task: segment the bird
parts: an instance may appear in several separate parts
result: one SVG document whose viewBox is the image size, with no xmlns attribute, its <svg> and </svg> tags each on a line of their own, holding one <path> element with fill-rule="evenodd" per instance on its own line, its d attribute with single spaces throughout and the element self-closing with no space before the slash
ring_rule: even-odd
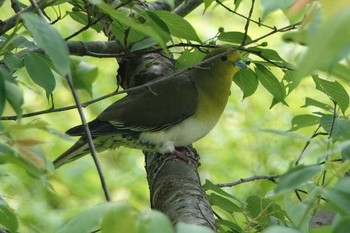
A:
<svg viewBox="0 0 350 233">
<path fill-rule="evenodd" d="M 238 51 L 229 47 L 219 47 L 210 51 L 199 64 L 176 75 L 158 82 L 151 83 L 144 88 L 138 88 L 112 104 L 99 114 L 96 119 L 88 123 L 92 138 L 97 152 L 101 152 L 108 149 L 115 149 L 120 146 L 124 146 L 138 149 L 148 152 L 157 152 L 162 154 L 178 152 L 180 148 L 191 144 L 207 135 L 217 123 L 225 108 L 230 94 L 230 89 L 233 77 L 239 69 L 245 66 Z M 66 133 L 72 136 L 80 136 L 77 142 L 52 162 L 56 169 L 65 164 L 74 161 L 90 152 L 83 125 L 79 125 L 70 129 Z"/>
</svg>

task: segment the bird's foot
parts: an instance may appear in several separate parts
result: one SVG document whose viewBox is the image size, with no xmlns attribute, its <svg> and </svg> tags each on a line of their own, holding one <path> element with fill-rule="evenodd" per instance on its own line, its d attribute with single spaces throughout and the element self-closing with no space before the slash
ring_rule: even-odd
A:
<svg viewBox="0 0 350 233">
<path fill-rule="evenodd" d="M 176 147 L 174 153 L 176 157 L 184 161 L 189 164 L 193 164 L 198 165 L 198 159 L 195 158 L 190 155 L 188 148 L 184 147 Z"/>
</svg>

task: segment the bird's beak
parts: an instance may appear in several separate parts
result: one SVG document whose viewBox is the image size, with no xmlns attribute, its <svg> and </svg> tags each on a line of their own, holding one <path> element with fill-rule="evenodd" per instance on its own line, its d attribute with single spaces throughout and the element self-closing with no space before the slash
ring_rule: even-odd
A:
<svg viewBox="0 0 350 233">
<path fill-rule="evenodd" d="M 248 69 L 248 66 L 246 65 L 247 64 L 242 61 L 237 61 L 233 63 L 235 64 L 234 65 L 240 68 L 244 69 Z"/>
</svg>

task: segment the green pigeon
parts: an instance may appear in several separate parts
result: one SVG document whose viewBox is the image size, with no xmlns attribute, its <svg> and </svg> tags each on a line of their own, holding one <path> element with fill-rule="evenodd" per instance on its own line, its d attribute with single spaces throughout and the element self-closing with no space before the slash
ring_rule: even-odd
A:
<svg viewBox="0 0 350 233">
<path fill-rule="evenodd" d="M 109 106 L 94 120 L 88 123 L 96 150 L 98 152 L 123 146 L 140 149 L 147 152 L 172 153 L 177 153 L 179 148 L 189 145 L 207 135 L 217 123 L 224 110 L 228 100 L 233 76 L 245 64 L 240 61 L 241 57 L 236 50 L 226 47 L 220 47 L 209 52 L 201 63 L 193 68 L 160 82 L 150 83 L 147 87 L 128 92 L 126 96 Z M 52 162 L 56 168 L 73 161 L 89 153 L 90 151 L 83 126 L 79 125 L 70 129 L 66 133 L 72 136 L 80 136 L 79 140 L 71 147 Z"/>
</svg>

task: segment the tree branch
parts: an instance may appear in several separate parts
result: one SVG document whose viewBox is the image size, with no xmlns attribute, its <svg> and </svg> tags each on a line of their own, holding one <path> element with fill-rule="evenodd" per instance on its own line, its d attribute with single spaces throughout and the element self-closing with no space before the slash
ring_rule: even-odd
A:
<svg viewBox="0 0 350 233">
<path fill-rule="evenodd" d="M 172 12 L 180 16 L 185 16 L 195 9 L 196 8 L 201 4 L 204 2 L 201 0 L 190 0 L 186 1 L 182 1 L 182 3 L 177 6 Z"/>
<path fill-rule="evenodd" d="M 246 23 L 244 29 L 244 34 L 241 44 L 242 47 L 245 43 L 246 45 L 246 40 L 248 37 L 248 32 L 249 26 L 251 19 L 254 7 L 255 1 L 256 0 L 252 0 L 251 8 L 250 9 L 247 20 L 246 19 Z"/>
<path fill-rule="evenodd" d="M 147 176 L 150 190 L 151 201 L 151 208 L 159 210 L 168 215 L 174 226 L 175 225 L 180 222 L 204 226 L 215 231 L 216 229 L 215 222 L 212 209 L 204 191 L 201 186 L 200 178 L 197 171 L 198 163 L 187 163 L 174 155 L 163 155 L 155 153 L 146 153 L 145 156 Z M 189 147 L 189 158 L 195 161 L 199 159 L 199 156 L 193 148 Z"/>
<path fill-rule="evenodd" d="M 276 27 L 272 27 L 268 25 L 261 23 L 259 19 L 259 21 L 254 20 L 249 17 L 246 17 L 246 16 L 239 13 L 231 9 L 225 5 L 219 0 L 215 0 L 217 3 L 228 11 L 241 17 L 258 25 L 261 26 L 274 30 L 275 28 Z"/>
<path fill-rule="evenodd" d="M 120 44 L 115 41 L 70 41 L 66 42 L 70 55 L 81 56 L 88 56 L 101 58 L 106 57 L 114 58 L 120 56 L 124 55 L 124 49 Z M 25 49 L 17 53 L 16 52 L 16 56 L 20 58 L 29 53 L 39 53 L 43 54 L 45 52 L 40 48 L 35 48 L 33 49 Z"/>
<path fill-rule="evenodd" d="M 102 170 L 95 148 L 91 133 L 82 108 L 82 106 L 80 98 L 76 90 L 75 90 L 71 74 L 69 74 L 66 76 L 68 84 L 70 88 L 76 104 L 83 127 L 84 125 L 85 135 L 90 151 L 100 178 L 102 188 L 105 195 L 105 197 L 107 201 L 111 201 L 111 200 Z"/>
<path fill-rule="evenodd" d="M 240 184 L 249 182 L 257 180 L 268 180 L 273 182 L 276 183 L 275 179 L 279 178 L 281 176 L 279 175 L 257 175 L 250 177 L 246 178 L 242 178 L 236 181 L 231 182 L 227 183 L 221 183 L 216 185 L 219 187 L 230 187 L 235 186 Z"/>
<path fill-rule="evenodd" d="M 36 10 L 34 6 L 32 5 L 31 5 L 26 8 L 22 10 L 21 10 L 14 15 L 7 19 L 8 20 L 2 21 L 0 23 L 0 36 L 2 35 L 14 27 L 19 19 L 20 14 L 27 12 L 34 11 Z M 47 4 L 45 4 L 46 0 L 40 0 L 36 2 L 36 5 L 39 6 L 40 9 L 42 9 L 53 3 L 54 1 L 51 2 Z"/>
</svg>

